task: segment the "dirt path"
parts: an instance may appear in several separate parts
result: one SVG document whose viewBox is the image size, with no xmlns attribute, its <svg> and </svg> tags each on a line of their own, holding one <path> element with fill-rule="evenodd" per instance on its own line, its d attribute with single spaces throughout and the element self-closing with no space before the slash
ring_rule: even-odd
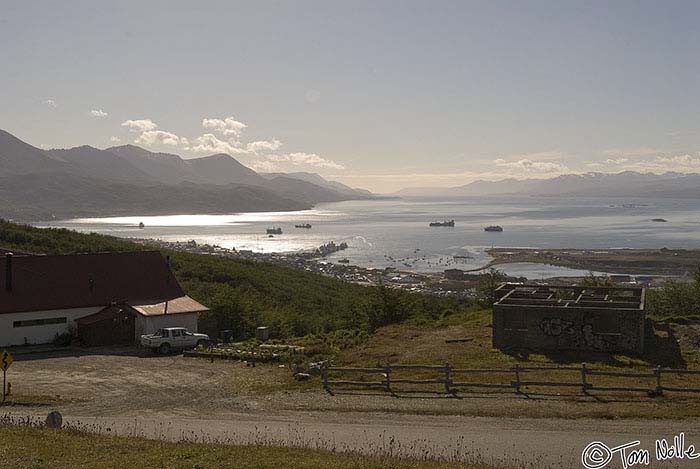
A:
<svg viewBox="0 0 700 469">
<path fill-rule="evenodd" d="M 517 419 L 433 416 L 384 415 L 317 413 L 304 412 L 270 416 L 246 414 L 232 415 L 217 420 L 170 416 L 154 416 L 138 418 L 63 416 L 67 423 L 107 434 L 134 435 L 166 440 L 217 441 L 234 444 L 279 444 L 375 454 L 387 454 L 482 462 L 521 468 L 569 468 L 582 467 L 580 461 L 582 449 L 592 441 L 601 441 L 610 447 L 637 440 L 641 441 L 639 448 L 649 449 L 653 457 L 655 438 L 671 438 L 680 431 L 685 431 L 687 444 L 700 445 L 700 429 L 695 425 L 680 421 L 619 421 L 540 419 Z M 698 467 L 698 461 L 685 460 L 654 463 L 650 467 L 668 468 L 681 467 Z M 608 467 L 621 467 L 616 458 Z"/>
<path fill-rule="evenodd" d="M 667 438 L 685 431 L 687 443 L 700 447 L 700 426 L 697 419 L 629 419 L 551 418 L 552 415 L 581 416 L 591 404 L 553 398 L 529 399 L 495 395 L 459 399 L 422 397 L 395 399 L 387 396 L 345 395 L 329 396 L 315 387 L 306 391 L 293 388 L 264 392 L 260 386 L 279 386 L 280 380 L 290 379 L 290 371 L 274 366 L 249 368 L 237 363 L 205 361 L 180 357 L 145 357 L 134 351 L 102 351 L 93 353 L 46 357 L 18 357 L 9 374 L 14 395 L 26 398 L 29 405 L 5 408 L 13 415 L 45 417 L 49 410 L 59 409 L 68 423 L 89 427 L 91 431 L 174 440 L 186 439 L 204 441 L 218 440 L 233 443 L 266 443 L 316 447 L 340 451 L 433 457 L 504 464 L 511 467 L 552 468 L 580 467 L 581 450 L 590 442 L 599 440 L 611 446 L 641 439 L 641 448 L 654 452 L 655 438 Z M 686 464 L 657 463 L 649 467 L 700 467 L 700 459 Z M 632 408 L 643 403 L 630 401 L 623 404 Z M 648 400 L 644 406 L 659 406 L 654 400 Z M 524 414 L 543 418 L 512 418 Z M 453 414 L 486 415 L 480 418 Z M 606 410 L 607 403 L 596 406 Z"/>
</svg>

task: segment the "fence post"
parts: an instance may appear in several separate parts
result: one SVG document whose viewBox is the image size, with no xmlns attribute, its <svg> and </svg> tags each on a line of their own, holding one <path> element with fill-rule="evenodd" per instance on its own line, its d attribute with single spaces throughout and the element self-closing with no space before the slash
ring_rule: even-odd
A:
<svg viewBox="0 0 700 469">
<path fill-rule="evenodd" d="M 390 379 L 391 373 L 391 368 L 390 364 L 387 363 L 384 368 L 385 376 L 385 383 L 386 391 L 390 393 L 392 392 L 391 389 L 391 377 Z"/>
<path fill-rule="evenodd" d="M 516 364 L 514 368 L 515 372 L 515 385 L 516 393 L 520 394 L 520 365 Z"/>
<path fill-rule="evenodd" d="M 582 381 L 582 391 L 585 395 L 586 394 L 588 389 L 587 376 L 587 368 L 585 363 L 582 363 L 581 373 Z"/>
<path fill-rule="evenodd" d="M 444 380 L 445 391 L 448 395 L 452 393 L 451 386 L 451 368 L 449 362 L 447 362 L 446 361 L 444 370 L 445 372 L 445 382 Z"/>
<path fill-rule="evenodd" d="M 660 396 L 664 395 L 663 394 L 663 389 L 661 383 L 661 374 L 662 370 L 660 365 L 656 365 L 658 366 L 655 369 L 654 373 L 656 376 L 656 386 L 655 395 Z"/>
<path fill-rule="evenodd" d="M 323 387 L 326 392 L 330 392 L 328 381 L 328 364 L 324 362 L 321 366 L 321 373 L 322 377 Z"/>
</svg>

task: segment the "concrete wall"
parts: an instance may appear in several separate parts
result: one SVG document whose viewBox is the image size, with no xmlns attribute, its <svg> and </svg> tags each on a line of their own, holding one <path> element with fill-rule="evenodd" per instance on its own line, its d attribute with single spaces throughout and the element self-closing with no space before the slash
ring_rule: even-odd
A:
<svg viewBox="0 0 700 469">
<path fill-rule="evenodd" d="M 159 328 L 174 327 L 185 327 L 191 332 L 198 332 L 198 313 L 181 313 L 179 314 L 170 314 L 154 316 L 145 316 L 138 314 L 136 319 L 135 330 L 135 339 L 138 344 L 141 335 L 155 333 Z"/>
<path fill-rule="evenodd" d="M 43 344 L 52 342 L 56 334 L 60 334 L 76 328 L 75 320 L 95 313 L 103 309 L 102 307 L 93 307 L 73 309 L 0 314 L 0 346 L 8 346 L 30 344 Z M 59 324 L 50 324 L 18 327 L 14 327 L 15 321 L 22 321 L 53 318 L 65 318 L 67 322 Z"/>
<path fill-rule="evenodd" d="M 645 312 L 641 310 L 632 310 L 596 308 L 566 308 L 514 305 L 497 305 L 493 309 L 493 345 L 497 348 L 521 348 L 535 350 L 580 350 L 610 352 L 643 352 L 644 338 Z"/>
</svg>

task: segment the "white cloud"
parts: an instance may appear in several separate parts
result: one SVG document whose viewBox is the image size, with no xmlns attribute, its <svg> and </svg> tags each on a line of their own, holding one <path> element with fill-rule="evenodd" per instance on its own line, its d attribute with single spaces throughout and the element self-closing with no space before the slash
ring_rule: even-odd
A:
<svg viewBox="0 0 700 469">
<path fill-rule="evenodd" d="M 311 153 L 295 152 L 297 153 L 293 153 L 278 155 L 270 155 L 268 158 L 272 161 L 290 163 L 295 166 L 304 165 L 323 168 L 340 169 L 346 169 L 343 165 L 315 154 Z"/>
<path fill-rule="evenodd" d="M 221 140 L 213 134 L 204 134 L 194 140 L 193 145 L 188 149 L 200 153 L 218 153 L 237 154 L 246 153 L 246 150 L 238 147 L 230 142 Z"/>
<path fill-rule="evenodd" d="M 697 155 L 685 154 L 670 156 L 663 155 L 650 157 L 642 157 L 633 159 L 627 158 L 613 158 L 607 159 L 601 162 L 593 162 L 586 164 L 590 167 L 598 168 L 609 171 L 619 171 L 623 170 L 628 171 L 659 173 L 671 172 L 688 173 L 700 172 L 700 152 Z"/>
<path fill-rule="evenodd" d="M 109 140 L 109 141 L 113 143 L 117 143 L 121 141 L 121 139 L 119 137 L 115 136 L 111 136 Z"/>
<path fill-rule="evenodd" d="M 273 152 L 279 149 L 283 144 L 278 140 L 274 139 L 271 141 L 256 141 L 248 143 L 246 147 L 248 152 L 259 154 L 257 153 Z"/>
<path fill-rule="evenodd" d="M 630 160 L 627 158 L 622 158 L 607 159 L 606 158 L 605 163 L 611 165 L 620 165 L 628 162 Z"/>
<path fill-rule="evenodd" d="M 150 145 L 159 144 L 173 146 L 188 145 L 189 141 L 185 137 L 180 137 L 170 132 L 158 130 L 149 130 L 141 133 L 135 141 L 136 144 Z"/>
<path fill-rule="evenodd" d="M 142 132 L 155 130 L 158 126 L 150 119 L 139 119 L 137 120 L 128 120 L 121 123 L 121 126 L 128 128 L 129 131 L 134 132 Z"/>
<path fill-rule="evenodd" d="M 223 119 L 213 118 L 204 118 L 201 125 L 206 129 L 212 130 L 220 133 L 226 136 L 232 136 L 239 137 L 241 133 L 247 126 L 247 125 L 230 116 Z"/>
<path fill-rule="evenodd" d="M 281 171 L 280 167 L 276 164 L 271 161 L 267 160 L 258 160 L 247 164 L 247 166 L 254 170 L 258 172 L 276 172 Z"/>
<path fill-rule="evenodd" d="M 101 109 L 92 109 L 89 114 L 94 117 L 100 118 L 104 118 L 108 116 L 108 113 L 104 111 Z"/>
<path fill-rule="evenodd" d="M 528 158 L 524 158 L 514 161 L 508 161 L 504 159 L 496 159 L 493 162 L 497 167 L 519 172 L 513 175 L 516 176 L 520 173 L 527 173 L 528 175 L 537 174 L 548 175 L 565 173 L 570 172 L 569 168 L 562 164 L 557 162 L 547 161 L 535 161 Z"/>
<path fill-rule="evenodd" d="M 53 99 L 47 99 L 41 102 L 43 103 L 43 104 L 50 108 L 57 108 L 57 102 Z"/>
</svg>

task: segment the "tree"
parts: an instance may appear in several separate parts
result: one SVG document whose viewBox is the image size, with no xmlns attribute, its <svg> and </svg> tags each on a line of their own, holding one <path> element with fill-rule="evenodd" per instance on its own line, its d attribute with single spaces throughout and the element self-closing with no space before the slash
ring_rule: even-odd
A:
<svg viewBox="0 0 700 469">
<path fill-rule="evenodd" d="M 613 283 L 609 276 L 606 275 L 596 276 L 591 270 L 588 275 L 584 278 L 583 283 L 582 281 L 583 286 L 590 287 L 612 287 Z"/>
<path fill-rule="evenodd" d="M 506 280 L 505 272 L 492 268 L 480 276 L 479 280 L 479 284 L 477 292 L 479 301 L 485 304 L 489 305 L 493 303 L 495 299 L 494 297 L 496 289 Z"/>
</svg>

